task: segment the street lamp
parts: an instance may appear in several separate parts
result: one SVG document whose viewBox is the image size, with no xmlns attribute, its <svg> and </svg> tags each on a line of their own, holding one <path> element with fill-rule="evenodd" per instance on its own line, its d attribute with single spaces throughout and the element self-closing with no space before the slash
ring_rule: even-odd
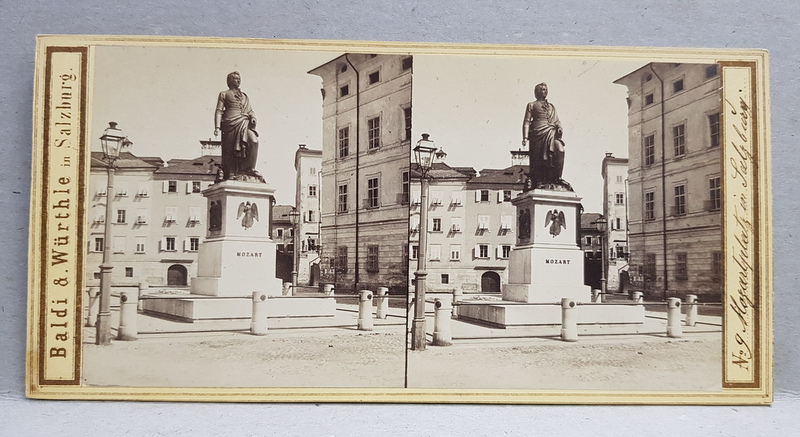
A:
<svg viewBox="0 0 800 437">
<path fill-rule="evenodd" d="M 110 345 L 111 341 L 110 312 L 111 286 L 111 272 L 114 267 L 110 264 L 111 244 L 111 230 L 112 204 L 114 193 L 114 176 L 116 168 L 115 162 L 119 157 L 121 149 L 132 144 L 117 126 L 117 122 L 111 121 L 100 138 L 102 147 L 103 159 L 106 163 L 107 175 L 106 204 L 104 226 L 103 253 L 100 269 L 100 293 L 99 309 L 96 327 L 96 345 Z"/>
<path fill-rule="evenodd" d="M 420 224 L 417 269 L 415 273 L 415 313 L 412 325 L 412 350 L 425 350 L 426 346 L 425 311 L 425 292 L 427 272 L 426 267 L 427 223 L 427 199 L 429 183 L 429 172 L 435 161 L 442 160 L 446 157 L 446 152 L 436 147 L 433 141 L 429 139 L 429 134 L 424 133 L 413 150 L 420 175 L 421 186 L 420 201 Z"/>
<path fill-rule="evenodd" d="M 292 289 L 291 296 L 296 294 L 298 271 L 299 257 L 298 241 L 299 243 L 299 231 L 298 226 L 300 213 L 295 206 L 288 214 L 293 227 L 293 260 L 291 276 L 292 278 Z"/>
<path fill-rule="evenodd" d="M 595 224 L 597 230 L 600 234 L 601 258 L 601 296 L 605 296 L 607 290 L 606 267 L 606 259 L 607 255 L 605 246 L 606 240 L 607 225 L 608 225 L 607 219 L 601 215 L 596 219 Z"/>
</svg>

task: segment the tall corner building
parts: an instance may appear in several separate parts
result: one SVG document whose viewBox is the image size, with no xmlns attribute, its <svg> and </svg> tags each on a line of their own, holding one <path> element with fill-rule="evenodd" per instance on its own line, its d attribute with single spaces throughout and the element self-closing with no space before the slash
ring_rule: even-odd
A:
<svg viewBox="0 0 800 437">
<path fill-rule="evenodd" d="M 406 293 L 408 285 L 407 277 L 409 196 L 409 170 L 411 142 L 411 106 L 412 56 L 347 53 L 313 69 L 308 73 L 322 77 L 323 133 L 321 173 L 321 281 L 334 284 L 337 288 L 353 290 L 389 287 L 390 291 Z"/>
<path fill-rule="evenodd" d="M 319 191 L 321 184 L 321 167 L 322 151 L 310 149 L 304 144 L 300 144 L 295 154 L 294 164 L 296 172 L 295 206 L 300 214 L 298 225 L 299 240 L 298 280 L 300 284 L 318 285 L 320 271 L 319 264 L 321 195 Z"/>
<path fill-rule="evenodd" d="M 629 148 L 628 193 L 630 271 L 631 289 L 644 291 L 646 295 L 661 297 L 697 294 L 701 300 L 720 300 L 723 290 L 721 206 L 721 132 L 720 128 L 721 82 L 718 64 L 650 63 L 614 82 L 627 87 Z"/>
<path fill-rule="evenodd" d="M 615 157 L 611 153 L 607 153 L 602 162 L 601 173 L 604 181 L 603 210 L 602 214 L 607 220 L 606 244 L 607 270 L 606 274 L 608 290 L 621 292 L 626 290 L 627 283 L 623 285 L 622 276 L 628 274 L 628 256 L 629 252 L 628 243 L 628 224 L 629 220 L 628 213 L 628 159 Z"/>
</svg>

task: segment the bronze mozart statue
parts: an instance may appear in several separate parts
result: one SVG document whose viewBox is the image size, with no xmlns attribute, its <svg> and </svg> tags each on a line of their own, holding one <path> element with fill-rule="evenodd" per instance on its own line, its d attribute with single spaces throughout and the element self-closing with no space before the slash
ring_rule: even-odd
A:
<svg viewBox="0 0 800 437">
<path fill-rule="evenodd" d="M 529 143 L 529 168 L 530 188 L 534 189 L 538 188 L 567 191 L 573 191 L 569 183 L 562 179 L 562 174 L 564 163 L 565 144 L 562 138 L 563 130 L 554 105 L 547 101 L 548 89 L 546 83 L 540 83 L 534 87 L 534 93 L 536 100 L 527 104 L 522 128 L 523 134 L 522 144 L 524 148 Z"/>
<path fill-rule="evenodd" d="M 227 75 L 228 89 L 219 93 L 214 120 L 215 125 L 214 136 L 222 135 L 221 141 L 222 159 L 222 180 L 244 180 L 265 182 L 263 178 L 255 169 L 258 151 L 258 134 L 256 130 L 256 118 L 248 97 L 240 88 L 241 78 L 239 72 L 233 72 Z"/>
</svg>

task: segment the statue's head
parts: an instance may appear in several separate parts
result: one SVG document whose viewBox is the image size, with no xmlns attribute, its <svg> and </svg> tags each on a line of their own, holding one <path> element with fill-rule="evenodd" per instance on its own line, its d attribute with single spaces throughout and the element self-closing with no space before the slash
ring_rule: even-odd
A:
<svg viewBox="0 0 800 437">
<path fill-rule="evenodd" d="M 227 84 L 229 88 L 238 88 L 239 85 L 241 80 L 240 75 L 238 71 L 230 72 L 227 76 Z"/>
<path fill-rule="evenodd" d="M 547 84 L 543 82 L 544 83 L 537 84 L 534 89 L 534 94 L 536 99 L 538 100 L 542 100 L 546 98 L 548 93 L 548 91 Z"/>
</svg>

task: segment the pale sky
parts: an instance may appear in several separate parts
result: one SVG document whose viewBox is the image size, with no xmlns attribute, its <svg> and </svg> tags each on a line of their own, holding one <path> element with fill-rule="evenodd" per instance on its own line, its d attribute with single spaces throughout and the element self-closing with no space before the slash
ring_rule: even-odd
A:
<svg viewBox="0 0 800 437">
<path fill-rule="evenodd" d="M 338 56 L 341 52 L 314 52 L 237 49 L 147 47 L 108 47 L 96 47 L 90 135 L 93 150 L 99 150 L 99 138 L 109 121 L 116 121 L 134 144 L 131 150 L 135 155 L 190 159 L 200 155 L 199 140 L 212 138 L 214 110 L 218 93 L 227 88 L 225 75 L 234 70 L 241 72 L 243 91 L 248 94 L 257 117 L 260 142 L 258 169 L 275 190 L 278 203 L 291 204 L 294 198 L 294 155 L 298 144 L 307 144 L 310 149 L 321 149 L 321 79 L 306 72 Z M 567 148 L 563 178 L 572 184 L 589 212 L 601 211 L 601 161 L 606 151 L 618 157 L 627 157 L 627 115 L 625 86 L 612 84 L 614 80 L 644 65 L 644 61 L 600 61 L 589 59 L 544 59 L 485 56 L 415 55 L 413 79 L 413 139 L 425 132 L 448 153 L 447 164 L 473 167 L 477 170 L 510 166 L 510 150 L 520 148 L 521 125 L 526 103 L 533 99 L 533 86 L 541 81 L 549 84 L 548 100 L 556 106 L 564 131 Z"/>
</svg>

